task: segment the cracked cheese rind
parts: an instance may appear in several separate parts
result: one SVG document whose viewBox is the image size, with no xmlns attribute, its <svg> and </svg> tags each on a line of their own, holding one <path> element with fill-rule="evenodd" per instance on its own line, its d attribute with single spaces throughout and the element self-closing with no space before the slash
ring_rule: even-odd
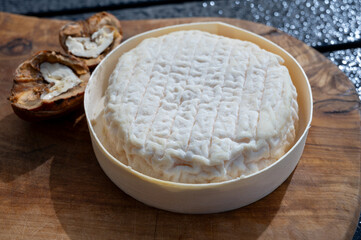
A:
<svg viewBox="0 0 361 240">
<path fill-rule="evenodd" d="M 286 67 L 282 65 L 283 58 L 261 49 L 255 44 L 199 31 L 192 30 L 174 32 L 160 37 L 146 39 L 135 48 L 122 55 L 110 78 L 106 93 L 104 114 L 105 122 L 105 131 L 108 149 L 115 157 L 135 170 L 155 178 L 182 183 L 204 183 L 224 181 L 249 175 L 268 166 L 284 155 L 294 142 L 298 117 L 297 93 Z"/>
</svg>

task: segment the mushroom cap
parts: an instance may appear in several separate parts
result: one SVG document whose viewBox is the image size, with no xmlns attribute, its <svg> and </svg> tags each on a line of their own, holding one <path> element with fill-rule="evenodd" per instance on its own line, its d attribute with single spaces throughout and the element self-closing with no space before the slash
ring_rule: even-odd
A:
<svg viewBox="0 0 361 240">
<path fill-rule="evenodd" d="M 107 54 L 117 46 L 119 45 L 122 39 L 122 30 L 120 22 L 115 16 L 109 13 L 105 12 L 101 12 L 93 15 L 87 19 L 69 23 L 65 25 L 60 29 L 59 36 L 59 40 L 61 45 L 65 52 L 71 55 L 75 55 L 70 52 L 66 44 L 66 41 L 69 36 L 74 37 L 90 37 L 94 33 L 103 27 L 108 26 L 114 30 L 113 42 L 96 58 L 88 58 L 76 56 L 76 57 L 80 58 L 85 61 L 85 62 L 90 69 L 94 69 Z"/>
<path fill-rule="evenodd" d="M 22 119 L 30 121 L 36 121 L 48 119 L 60 116 L 70 112 L 82 106 L 85 88 L 90 77 L 90 73 L 86 64 L 80 59 L 53 51 L 41 51 L 19 65 L 15 72 L 11 94 L 9 98 L 14 112 Z M 82 82 L 65 92 L 48 100 L 42 99 L 41 94 L 51 87 L 51 84 L 45 81 L 40 71 L 40 65 L 45 62 L 54 63 L 59 63 L 69 67 Z"/>
</svg>

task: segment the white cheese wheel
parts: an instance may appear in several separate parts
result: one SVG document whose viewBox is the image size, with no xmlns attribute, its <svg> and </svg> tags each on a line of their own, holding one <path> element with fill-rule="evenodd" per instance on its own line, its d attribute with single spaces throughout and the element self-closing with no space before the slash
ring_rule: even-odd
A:
<svg viewBox="0 0 361 240">
<path fill-rule="evenodd" d="M 106 145 L 111 154 L 135 170 L 153 177 L 170 181 L 186 183 L 200 183 L 219 182 L 249 175 L 266 167 L 281 157 L 294 142 L 298 117 L 297 93 L 286 67 L 282 65 L 283 58 L 261 49 L 256 44 L 198 31 L 178 31 L 160 37 L 146 39 L 135 48 L 122 55 L 110 78 L 106 93 L 104 115 L 105 123 Z"/>
</svg>

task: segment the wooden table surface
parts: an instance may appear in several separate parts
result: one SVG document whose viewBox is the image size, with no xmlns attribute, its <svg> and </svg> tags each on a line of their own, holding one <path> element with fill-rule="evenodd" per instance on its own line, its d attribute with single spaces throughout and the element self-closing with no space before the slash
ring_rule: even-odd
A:
<svg viewBox="0 0 361 240">
<path fill-rule="evenodd" d="M 51 20 L 0 13 L 0 192 L 0 239 L 349 239 L 353 236 L 360 212 L 361 144 L 359 101 L 353 85 L 341 71 L 321 54 L 299 41 L 271 27 L 235 19 L 194 18 L 180 19 L 121 21 L 125 38 L 147 30 L 174 24 L 198 21 L 220 20 L 255 32 L 275 42 L 292 54 L 301 64 L 310 80 L 314 98 L 314 116 L 304 152 L 296 169 L 286 181 L 270 195 L 248 206 L 225 213 L 202 215 L 185 215 L 168 212 L 149 207 L 131 198 L 116 187 L 102 171 L 92 150 L 88 129 L 82 112 L 75 113 L 61 119 L 40 123 L 28 123 L 18 118 L 13 112 L 7 99 L 11 89 L 13 72 L 20 63 L 39 50 L 60 50 L 58 39 L 58 30 L 66 21 Z"/>
</svg>

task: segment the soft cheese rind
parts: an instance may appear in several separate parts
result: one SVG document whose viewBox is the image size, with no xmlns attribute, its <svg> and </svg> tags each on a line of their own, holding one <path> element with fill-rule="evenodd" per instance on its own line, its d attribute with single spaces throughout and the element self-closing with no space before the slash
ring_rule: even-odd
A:
<svg viewBox="0 0 361 240">
<path fill-rule="evenodd" d="M 150 38 L 145 40 L 135 48 L 122 55 L 110 78 L 106 95 L 104 112 L 108 150 L 117 158 L 134 169 L 147 175 L 165 180 L 188 183 L 202 183 L 223 181 L 247 175 L 262 169 L 278 159 L 288 150 L 295 138 L 298 116 L 297 93 L 286 67 L 282 65 L 283 58 L 261 49 L 253 43 L 228 38 L 199 31 L 179 31 L 156 38 Z"/>
</svg>

